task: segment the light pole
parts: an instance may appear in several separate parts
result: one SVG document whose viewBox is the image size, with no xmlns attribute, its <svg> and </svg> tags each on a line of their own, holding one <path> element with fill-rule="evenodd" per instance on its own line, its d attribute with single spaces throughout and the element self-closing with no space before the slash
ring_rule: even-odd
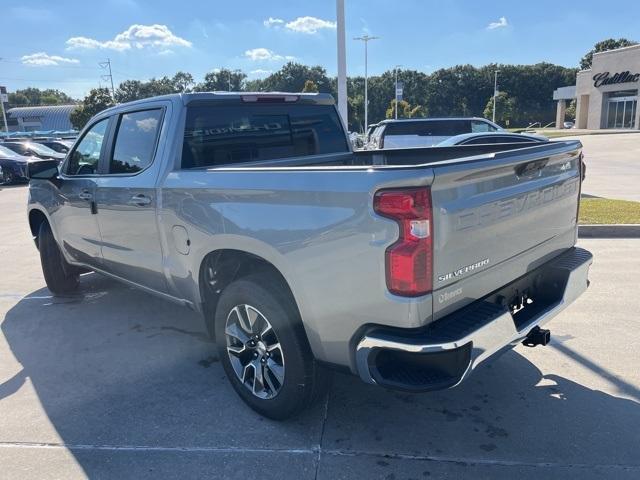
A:
<svg viewBox="0 0 640 480">
<path fill-rule="evenodd" d="M 366 132 L 368 128 L 368 42 L 372 40 L 379 39 L 380 37 L 371 36 L 367 35 L 363 35 L 362 37 L 355 37 L 354 40 L 359 40 L 364 42 L 365 48 L 365 97 L 364 101 L 365 105 L 365 114 L 364 131 Z"/>
<path fill-rule="evenodd" d="M 398 117 L 398 69 L 403 66 L 401 65 L 396 65 L 395 68 L 395 118 L 397 121 Z"/>
<path fill-rule="evenodd" d="M 346 77 L 346 56 L 345 33 L 345 17 L 344 0 L 336 0 L 337 34 L 337 70 L 338 76 L 337 80 L 338 98 L 338 110 L 345 126 L 348 127 L 347 75 Z"/>
<path fill-rule="evenodd" d="M 496 100 L 498 92 L 497 87 L 497 80 L 499 71 L 497 68 L 494 73 L 494 85 L 493 106 L 493 112 L 492 119 L 495 124 L 496 118 Z"/>
</svg>

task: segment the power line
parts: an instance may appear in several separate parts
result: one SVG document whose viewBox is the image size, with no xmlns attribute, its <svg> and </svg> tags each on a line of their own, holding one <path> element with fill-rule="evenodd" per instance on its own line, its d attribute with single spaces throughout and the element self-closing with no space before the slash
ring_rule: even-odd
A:
<svg viewBox="0 0 640 480">
<path fill-rule="evenodd" d="M 18 60 L 8 59 L 4 58 L 0 58 L 0 62 L 21 65 L 27 67 L 46 67 L 57 68 L 74 69 L 87 70 L 91 70 L 95 71 L 97 69 L 94 67 L 75 65 L 64 65 L 60 64 L 52 65 L 39 65 L 27 64 L 22 61 Z"/>
<path fill-rule="evenodd" d="M 111 67 L 111 63 L 109 58 L 104 62 L 100 62 L 99 65 L 102 69 L 108 68 L 109 73 L 101 76 L 102 79 L 105 80 L 109 79 L 111 87 L 111 90 L 112 98 L 115 99 L 115 92 L 112 73 Z"/>
<path fill-rule="evenodd" d="M 95 80 L 91 79 L 79 80 L 78 79 L 74 80 L 59 80 L 33 79 L 13 77 L 0 77 L 0 80 L 13 81 L 18 81 L 38 83 L 91 83 Z"/>
</svg>

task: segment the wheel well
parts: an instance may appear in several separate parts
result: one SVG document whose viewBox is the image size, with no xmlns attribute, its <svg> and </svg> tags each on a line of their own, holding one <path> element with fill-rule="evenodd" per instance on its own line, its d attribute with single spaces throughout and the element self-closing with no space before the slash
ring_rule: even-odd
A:
<svg viewBox="0 0 640 480">
<path fill-rule="evenodd" d="M 236 280 L 257 273 L 266 273 L 272 276 L 274 280 L 274 286 L 287 295 L 297 310 L 297 305 L 292 292 L 285 278 L 275 266 L 263 258 L 243 251 L 228 249 L 212 251 L 203 259 L 199 274 L 199 285 L 202 304 L 206 322 L 213 322 L 219 298 L 226 287 Z"/>
<path fill-rule="evenodd" d="M 29 212 L 29 217 L 28 217 L 30 229 L 33 237 L 35 241 L 37 248 L 38 246 L 38 235 L 40 227 L 43 222 L 47 222 L 47 219 L 44 213 L 40 210 L 34 209 Z"/>
</svg>

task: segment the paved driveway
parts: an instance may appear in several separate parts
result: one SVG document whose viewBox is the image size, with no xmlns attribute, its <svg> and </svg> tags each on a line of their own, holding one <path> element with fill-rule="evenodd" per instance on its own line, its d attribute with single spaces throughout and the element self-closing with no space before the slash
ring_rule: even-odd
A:
<svg viewBox="0 0 640 480">
<path fill-rule="evenodd" d="M 0 189 L 0 258 L 0 478 L 213 478 L 321 479 L 353 478 L 420 479 L 427 478 L 556 479 L 640 479 L 640 332 L 636 310 L 640 265 L 640 240 L 588 240 L 580 243 L 595 253 L 589 292 L 551 324 L 554 344 L 545 348 L 518 347 L 481 370 L 459 389 L 415 396 L 364 385 L 355 378 L 339 374 L 334 375 L 329 395 L 301 417 L 283 424 L 266 420 L 246 408 L 232 391 L 198 317 L 187 310 L 93 274 L 83 277 L 80 296 L 64 299 L 53 298 L 44 286 L 37 255 L 24 220 L 25 188 Z"/>
<path fill-rule="evenodd" d="M 584 146 L 583 150 L 587 167 L 587 176 L 583 188 L 583 193 L 596 196 L 617 199 L 640 201 L 640 133 L 627 133 L 623 134 L 603 134 L 569 137 L 565 139 L 580 139 Z"/>
</svg>

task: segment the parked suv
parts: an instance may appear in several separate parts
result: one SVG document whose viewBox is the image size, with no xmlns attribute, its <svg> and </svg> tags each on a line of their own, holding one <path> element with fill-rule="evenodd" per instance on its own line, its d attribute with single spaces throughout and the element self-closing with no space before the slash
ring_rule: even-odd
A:
<svg viewBox="0 0 640 480">
<path fill-rule="evenodd" d="M 380 122 L 371 135 L 366 149 L 381 149 L 423 147 L 433 146 L 452 136 L 468 133 L 487 132 L 494 132 L 503 130 L 500 126 L 483 118 L 430 118 L 426 119 L 415 119 L 387 120 Z"/>
</svg>

